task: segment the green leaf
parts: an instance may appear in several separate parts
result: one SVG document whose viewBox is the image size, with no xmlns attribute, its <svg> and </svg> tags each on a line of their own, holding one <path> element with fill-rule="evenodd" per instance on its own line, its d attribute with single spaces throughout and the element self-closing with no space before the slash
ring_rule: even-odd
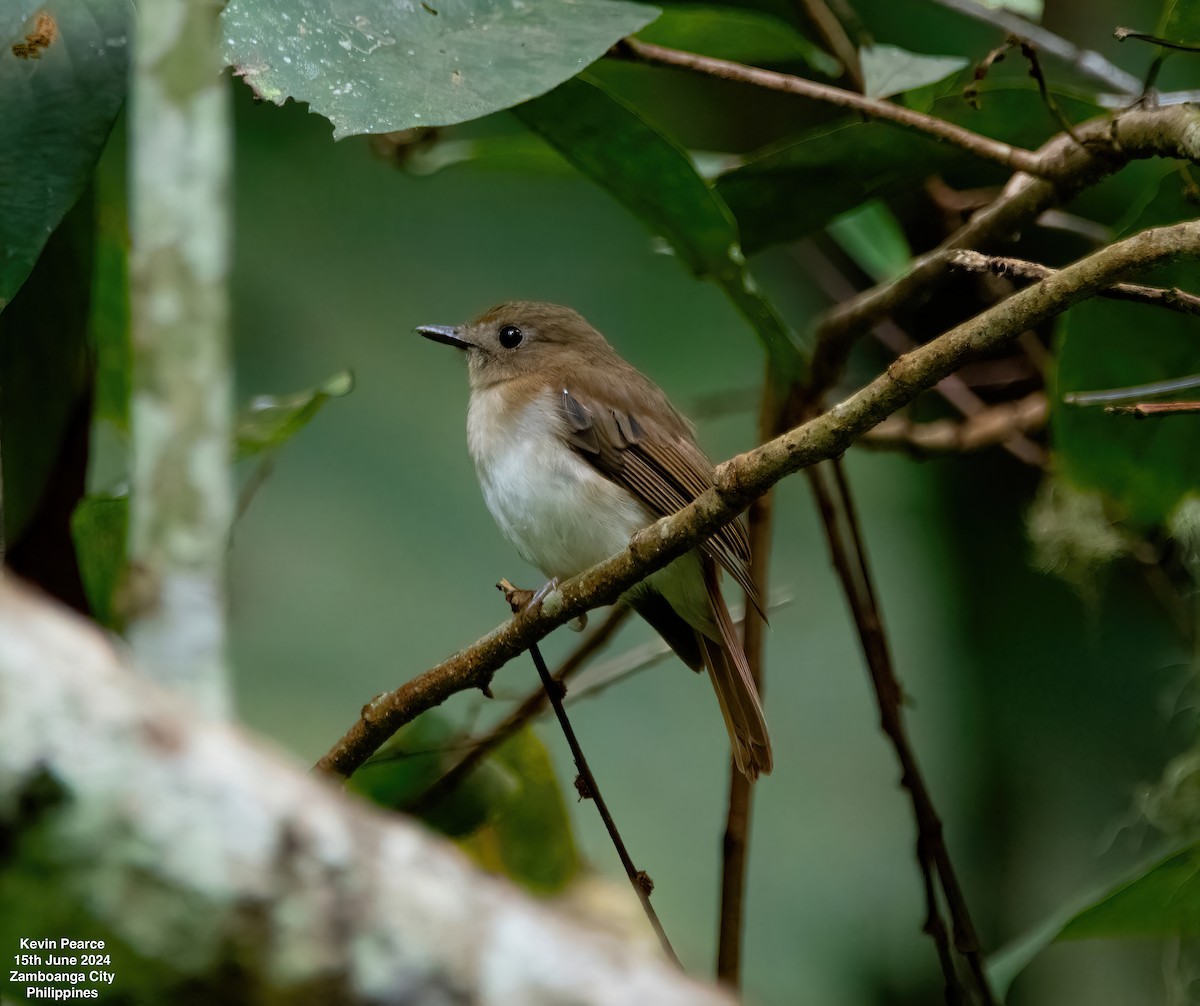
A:
<svg viewBox="0 0 1200 1006">
<path fill-rule="evenodd" d="M 579 859 L 569 817 L 547 749 L 528 727 L 504 743 L 453 790 L 432 806 L 414 806 L 429 787 L 460 758 L 466 742 L 445 716 L 431 710 L 407 725 L 349 779 L 348 788 L 382 806 L 416 814 L 430 826 L 455 839 L 486 868 L 503 873 L 537 893 L 555 893 L 567 884 L 578 871 Z"/>
<path fill-rule="evenodd" d="M 864 93 L 870 98 L 884 98 L 938 82 L 968 66 L 968 60 L 955 56 L 940 56 L 919 54 L 890 45 L 877 45 L 861 48 L 860 55 L 864 78 Z"/>
<path fill-rule="evenodd" d="M 988 971 L 996 992 L 1002 997 L 1014 979 L 1046 946 L 1058 941 L 1105 938 L 1193 936 L 1200 935 L 1200 843 L 1193 843 L 1147 866 L 1139 868 L 1128 879 L 1107 887 L 1098 897 L 1088 900 L 1086 907 L 1061 911 L 995 955 L 988 963 Z"/>
<path fill-rule="evenodd" d="M 511 796 L 492 820 L 491 827 L 495 829 L 496 847 L 505 873 L 535 892 L 549 894 L 559 892 L 579 871 L 579 858 L 562 790 L 545 745 L 527 727 L 496 750 L 495 760 L 508 769 L 519 782 L 520 792 Z"/>
<path fill-rule="evenodd" d="M 282 446 L 306 425 L 330 399 L 347 395 L 354 389 L 353 373 L 347 370 L 335 374 L 315 389 L 284 396 L 259 395 L 252 399 L 239 415 L 235 429 L 235 459 L 241 460 Z"/>
<path fill-rule="evenodd" d="M 1188 43 L 1200 43 L 1200 5 L 1194 0 L 1166 0 L 1156 33 L 1159 37 L 1170 41 Z"/>
<path fill-rule="evenodd" d="M 609 192 L 666 241 L 689 269 L 716 282 L 750 323 L 766 349 L 776 373 L 784 378 L 799 373 L 804 363 L 791 331 L 768 300 L 760 294 L 745 265 L 735 222 L 723 201 L 699 174 L 685 152 L 631 109 L 592 81 L 579 77 L 514 110 L 520 120 L 562 153 L 565 158 Z"/>
<path fill-rule="evenodd" d="M 10 301 L 31 270 L 45 242 L 84 190 L 123 100 L 126 88 L 132 13 L 130 0 L 61 0 L 48 8 L 39 0 L 9 0 L 0 7 L 0 85 L 0 311 Z"/>
<path fill-rule="evenodd" d="M 350 778 L 347 788 L 381 806 L 408 812 L 421 795 L 440 777 L 462 751 L 462 738 L 448 719 L 435 710 L 420 716 L 401 730 Z M 517 789 L 517 784 L 506 770 L 487 761 L 472 773 L 452 792 L 434 806 L 419 809 L 418 816 L 432 827 L 451 837 L 465 837 L 480 828 L 494 811 Z"/>
<path fill-rule="evenodd" d="M 931 175 L 952 170 L 960 174 L 953 181 L 963 186 L 996 182 L 1004 173 L 956 147 L 893 124 L 853 119 L 814 129 L 750 156 L 744 165 L 719 177 L 715 189 L 736 216 L 745 250 L 750 253 L 776 243 L 800 239 L 872 197 L 887 197 L 910 190 Z M 1060 130 L 1033 85 L 981 88 L 981 107 L 976 111 L 958 94 L 936 97 L 929 109 L 931 114 L 1008 143 L 1032 148 Z M 1096 112 L 1093 103 L 1056 95 L 1066 114 L 1081 118 Z"/>
<path fill-rule="evenodd" d="M 430 0 L 401 3 L 383 0 L 230 0 L 222 14 L 223 57 L 260 97 L 280 104 L 289 97 L 304 102 L 334 123 L 334 137 L 458 123 L 487 115 L 548 91 L 603 55 L 613 43 L 647 25 L 658 13 L 656 8 L 623 0 Z"/>
<path fill-rule="evenodd" d="M 123 631 L 123 619 L 116 599 L 125 569 L 128 528 L 128 496 L 89 495 L 79 502 L 71 517 L 71 531 L 80 572 L 91 611 L 101 625 L 118 632 Z"/>
<path fill-rule="evenodd" d="M 752 10 L 690 4 L 685 7 L 667 7 L 658 19 L 638 33 L 638 38 L 648 42 L 714 57 L 759 66 L 800 62 L 825 76 L 838 76 L 842 70 L 840 62 L 805 38 L 790 24 L 772 15 Z"/>
<path fill-rule="evenodd" d="M 885 204 L 878 200 L 872 200 L 843 214 L 830 222 L 827 229 L 838 245 L 876 282 L 893 279 L 905 272 L 911 258 L 911 250 L 902 227 Z"/>
<path fill-rule="evenodd" d="M 1200 935 L 1200 843 L 1196 843 L 1164 859 L 1136 878 L 1116 888 L 1094 904 L 1075 915 L 1062 929 L 1056 938 L 1062 940 L 1140 936 L 1165 936 Z"/>
<path fill-rule="evenodd" d="M 4 541 L 12 563 L 27 531 L 34 535 L 29 547 L 35 552 L 47 553 L 46 541 L 38 541 L 38 531 L 51 531 L 55 540 L 67 538 L 66 518 L 81 494 L 87 463 L 87 420 L 90 416 L 91 372 L 86 342 L 94 249 L 93 200 L 89 192 L 68 213 L 49 238 L 30 276 L 0 319 L 0 460 L 2 467 Z"/>
<path fill-rule="evenodd" d="M 114 152 L 111 144 L 96 172 L 96 241 L 91 292 L 91 312 L 88 325 L 88 339 L 95 355 L 96 371 L 94 417 L 113 423 L 117 430 L 127 431 L 131 388 L 132 353 L 129 300 L 128 259 L 129 242 L 125 194 L 125 174 L 121 166 L 122 151 Z"/>
</svg>

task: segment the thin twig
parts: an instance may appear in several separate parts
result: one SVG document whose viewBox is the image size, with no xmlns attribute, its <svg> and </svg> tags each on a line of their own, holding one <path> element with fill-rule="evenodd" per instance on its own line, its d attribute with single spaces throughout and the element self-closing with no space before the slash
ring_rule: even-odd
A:
<svg viewBox="0 0 1200 1006">
<path fill-rule="evenodd" d="M 1033 152 L 998 141 L 943 120 L 891 102 L 869 98 L 857 93 L 792 75 L 757 68 L 734 62 L 668 48 L 632 39 L 624 39 L 610 51 L 610 55 L 652 65 L 668 66 L 804 97 L 855 111 L 872 118 L 902 126 L 955 145 L 984 159 L 1000 164 L 1009 169 L 1036 175 L 1046 173 L 1051 167 Z"/>
<path fill-rule="evenodd" d="M 722 846 L 722 872 L 716 978 L 734 988 L 740 985 L 742 944 L 744 936 L 745 889 L 753 790 L 752 784 L 731 759 L 727 817 Z M 766 598 L 769 593 L 768 575 L 773 519 L 773 494 L 769 492 L 753 502 L 749 511 L 750 575 L 759 597 Z M 748 596 L 743 631 L 743 643 L 748 665 L 761 699 L 764 691 L 765 649 L 765 622 L 752 614 L 753 604 Z M 774 379 L 769 371 L 764 379 L 759 418 L 759 439 L 762 443 L 778 433 L 782 420 L 782 411 L 774 393 Z"/>
<path fill-rule="evenodd" d="M 1029 74 L 1037 83 L 1040 97 L 1059 125 L 1060 129 L 1078 143 L 1081 142 L 1075 132 L 1073 126 L 1051 93 L 1040 63 L 1036 47 L 1025 37 L 1016 37 L 1021 53 L 1030 65 Z"/>
<path fill-rule="evenodd" d="M 581 792 L 594 803 L 613 843 L 631 884 L 638 896 L 644 911 L 667 957 L 682 968 L 681 964 L 650 901 L 653 884 L 646 872 L 637 870 L 631 858 L 602 796 L 563 706 L 562 700 L 566 690 L 563 684 L 552 677 L 535 642 L 529 649 L 546 694 L 553 708 L 582 780 Z"/>
<path fill-rule="evenodd" d="M 1000 197 L 979 212 L 937 248 L 915 259 L 905 275 L 871 288 L 830 309 L 813 325 L 816 347 L 813 362 L 814 381 L 822 357 L 845 358 L 850 344 L 884 317 L 929 301 L 954 272 L 949 260 L 956 249 L 971 248 L 988 251 L 1036 220 L 1045 211 L 1064 203 L 1134 159 L 1161 156 L 1200 161 L 1200 130 L 1195 130 L 1195 112 L 1181 105 L 1168 108 L 1143 108 L 1126 110 L 1117 118 L 1106 115 L 1075 127 L 1082 145 L 1061 134 L 1043 146 L 1037 155 L 1048 165 L 1054 163 L 1055 182 L 1023 175 L 1013 176 Z M 821 370 L 827 388 L 840 371 L 834 366 Z"/>
<path fill-rule="evenodd" d="M 407 810 L 418 815 L 435 806 L 451 793 L 497 748 L 517 733 L 545 709 L 548 700 L 544 690 L 538 690 L 533 692 L 485 736 L 473 744 L 463 757 L 421 793 Z M 622 604 L 614 606 L 602 623 L 589 633 L 565 659 L 553 676 L 556 682 L 565 682 L 580 669 L 609 642 L 617 630 L 629 617 L 632 609 Z"/>
<path fill-rule="evenodd" d="M 829 342 L 819 346 L 814 356 L 809 386 L 804 392 L 815 399 L 843 368 L 845 358 L 840 351 L 849 351 L 850 343 Z M 944 400 L 969 420 L 986 412 L 989 407 L 958 374 L 949 374 L 933 388 Z M 834 301 L 843 301 L 853 296 L 853 287 L 843 273 L 825 256 L 809 256 L 807 271 Z M 1002 448 L 1022 463 L 1035 467 L 1044 467 L 1048 458 L 1042 447 L 1019 431 L 1001 443 Z M 892 320 L 886 318 L 877 322 L 872 329 L 873 334 L 885 346 L 898 356 L 912 351 L 918 344 Z"/>
<path fill-rule="evenodd" d="M 952 268 L 968 272 L 989 273 L 1005 278 L 1035 281 L 1044 279 L 1058 271 L 1039 263 L 1015 258 L 985 255 L 971 250 L 956 250 L 948 261 Z M 1106 290 L 1100 291 L 1099 297 L 1152 304 L 1191 315 L 1200 316 L 1200 297 L 1177 288 L 1164 288 L 1128 283 L 1118 283 Z"/>
<path fill-rule="evenodd" d="M 1117 66 L 1095 51 L 1078 49 L 1074 44 L 1042 27 L 1002 8 L 986 6 L 970 0 L 932 0 L 938 5 L 995 27 L 1008 34 L 1016 34 L 1026 37 L 1043 51 L 1063 61 L 1070 68 L 1089 77 L 1094 81 L 1121 93 L 1126 99 L 1141 92 L 1141 80 Z"/>
<path fill-rule="evenodd" d="M 703 541 L 787 475 L 841 454 L 858 438 L 965 363 L 993 355 L 1023 333 L 1134 272 L 1183 255 L 1200 256 L 1200 220 L 1147 230 L 1101 249 L 1029 288 L 1025 288 L 894 362 L 866 386 L 825 413 L 756 448 L 716 466 L 712 486 L 690 504 L 635 535 L 628 549 L 563 582 L 540 603 L 519 613 L 455 655 L 364 706 L 358 719 L 317 763 L 317 770 L 347 777 L 404 724 L 455 693 L 481 687 L 499 667 L 562 624 L 597 606 L 612 603 L 633 585 Z"/>
<path fill-rule="evenodd" d="M 1130 406 L 1109 406 L 1104 409 L 1105 414 L 1130 415 L 1140 419 L 1173 415 L 1195 413 L 1200 413 L 1200 401 L 1180 401 L 1178 402 L 1148 403 L 1140 403 Z"/>
<path fill-rule="evenodd" d="M 858 51 L 841 22 L 824 0 L 796 0 L 796 4 L 811 23 L 829 51 L 842 63 L 846 75 L 860 93 L 864 88 L 864 79 Z"/>
<path fill-rule="evenodd" d="M 1147 33 L 1137 31 L 1129 28 L 1118 26 L 1113 33 L 1113 37 L 1119 41 L 1130 39 L 1151 43 L 1166 48 L 1193 53 L 1200 52 L 1200 44 L 1174 41 L 1166 39 Z"/>
<path fill-rule="evenodd" d="M 881 717 L 892 722 L 889 736 L 896 748 L 896 754 L 902 770 L 902 782 L 910 791 L 917 820 L 919 833 L 935 863 L 954 929 L 954 941 L 957 949 L 966 959 L 974 977 L 984 1006 L 991 1006 L 995 1002 L 986 975 L 979 940 L 944 840 L 942 823 L 936 811 L 908 740 L 900 707 L 902 691 L 894 670 L 869 567 L 856 506 L 840 459 L 834 459 L 833 466 L 840 507 L 845 515 L 859 575 L 868 601 L 866 629 L 875 639 L 876 652 L 883 658 L 880 667 L 889 676 L 882 689 L 877 687 Z M 892 705 L 886 713 L 882 707 L 885 702 Z"/>
<path fill-rule="evenodd" d="M 937 866 L 934 842 L 941 842 L 941 824 L 930 802 L 906 736 L 900 709 L 902 692 L 891 665 L 891 659 L 863 556 L 859 553 L 854 560 L 839 523 L 845 521 L 851 543 L 857 540 L 840 477 L 834 477 L 839 501 L 831 491 L 820 468 L 814 467 L 806 471 L 821 517 L 832 562 L 857 627 L 869 674 L 876 695 L 881 727 L 891 743 L 901 767 L 901 784 L 909 793 L 917 823 L 916 851 L 926 897 L 926 917 L 924 928 L 934 942 L 943 975 L 947 1004 L 957 1006 L 965 1001 L 965 990 L 959 978 L 951 950 L 949 936 L 942 917 L 934 880 Z"/>
<path fill-rule="evenodd" d="M 1200 374 L 1196 374 L 1130 386 L 1099 390 L 1070 392 L 1063 394 L 1062 399 L 1066 404 L 1084 407 L 1101 404 L 1110 404 L 1133 403 L 1146 398 L 1200 388 Z"/>
</svg>

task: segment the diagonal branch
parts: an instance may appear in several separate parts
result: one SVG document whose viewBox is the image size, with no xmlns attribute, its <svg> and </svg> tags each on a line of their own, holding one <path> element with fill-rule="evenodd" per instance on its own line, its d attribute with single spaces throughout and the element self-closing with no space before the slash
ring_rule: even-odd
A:
<svg viewBox="0 0 1200 1006">
<path fill-rule="evenodd" d="M 727 993 L 685 978 L 645 940 L 602 930 L 471 866 L 456 847 L 412 822 L 349 798 L 239 729 L 198 713 L 196 706 L 143 680 L 105 634 L 5 575 L 0 578 L 0 829 L 5 841 L 0 913 L 7 931 L 58 935 L 61 925 L 121 948 L 115 1001 L 146 1003 L 332 1003 L 341 1006 L 379 1006 L 384 1003 L 470 1003 L 476 1006 L 611 1006 L 620 1002 L 678 1006 L 734 1006 Z"/>
<path fill-rule="evenodd" d="M 1041 280 L 1054 273 L 1054 269 L 1039 263 L 1015 258 L 985 255 L 974 251 L 963 249 L 952 253 L 949 265 L 964 272 L 987 273 L 1008 279 Z M 1200 297 L 1177 288 L 1165 288 L 1119 282 L 1106 290 L 1100 291 L 1098 295 L 1106 298 L 1152 304 L 1200 317 Z"/>
<path fill-rule="evenodd" d="M 907 272 L 895 280 L 873 287 L 828 311 L 815 325 L 816 348 L 811 373 L 835 376 L 853 341 L 884 317 L 928 301 L 953 274 L 951 260 L 954 250 L 968 248 L 989 251 L 1032 223 L 1047 210 L 1064 203 L 1133 160 L 1160 156 L 1200 162 L 1200 110 L 1187 105 L 1164 108 L 1129 109 L 1114 117 L 1095 118 L 1074 128 L 1077 140 L 1060 133 L 1041 148 L 1037 155 L 1043 166 L 1036 174 L 1054 178 L 1016 175 L 998 199 L 979 212 L 937 248 L 917 258 Z"/>
<path fill-rule="evenodd" d="M 1055 166 L 1043 160 L 1035 153 L 971 131 L 944 120 L 889 101 L 869 98 L 855 92 L 791 75 L 626 38 L 611 50 L 611 55 L 653 65 L 673 67 L 808 98 L 860 113 L 868 117 L 918 131 L 939 140 L 951 143 L 983 159 L 992 161 L 1010 169 L 1035 174 L 1051 173 Z"/>
<path fill-rule="evenodd" d="M 601 604 L 612 603 L 629 587 L 704 540 L 787 475 L 842 453 L 859 437 L 964 363 L 989 355 L 1024 332 L 1139 270 L 1180 255 L 1200 256 L 1200 220 L 1151 229 L 1100 250 L 1010 297 L 896 361 L 864 388 L 829 411 L 754 449 L 722 464 L 714 471 L 714 486 L 688 506 L 637 534 L 627 549 L 551 590 L 539 608 L 523 611 L 470 646 L 391 692 L 377 697 L 364 707 L 360 718 L 318 763 L 318 769 L 347 777 L 404 723 L 455 693 L 484 685 L 497 668 L 563 623 Z"/>
</svg>

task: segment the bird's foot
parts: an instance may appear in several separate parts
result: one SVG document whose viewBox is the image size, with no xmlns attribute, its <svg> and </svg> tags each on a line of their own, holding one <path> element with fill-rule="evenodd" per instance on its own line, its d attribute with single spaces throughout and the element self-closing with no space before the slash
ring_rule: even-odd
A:
<svg viewBox="0 0 1200 1006">
<path fill-rule="evenodd" d="M 559 579 L 554 576 L 535 591 L 515 587 L 509 580 L 503 578 L 495 585 L 503 593 L 512 611 L 516 613 L 527 609 L 540 607 L 545 598 L 559 587 Z M 587 624 L 587 616 L 585 612 L 567 622 L 568 627 L 577 632 L 583 631 Z"/>
<path fill-rule="evenodd" d="M 495 586 L 503 593 L 514 614 L 527 607 L 535 596 L 536 592 L 516 587 L 504 577 Z"/>
</svg>

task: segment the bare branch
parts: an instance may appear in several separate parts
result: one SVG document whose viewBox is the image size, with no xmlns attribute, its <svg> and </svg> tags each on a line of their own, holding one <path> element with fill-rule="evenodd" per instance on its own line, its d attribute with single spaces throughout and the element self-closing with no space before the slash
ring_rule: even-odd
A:
<svg viewBox="0 0 1200 1006">
<path fill-rule="evenodd" d="M 1200 44 L 1173 41 L 1125 27 L 1118 26 L 1113 33 L 1113 37 L 1119 41 L 1130 39 L 1146 42 L 1166 48 L 1193 53 L 1200 52 Z"/>
<path fill-rule="evenodd" d="M 954 252 L 949 259 L 950 267 L 964 271 L 990 273 L 1004 278 L 1030 280 L 1040 280 L 1052 275 L 1056 270 L 1042 264 L 1020 259 L 987 255 L 963 249 Z M 1162 288 L 1126 283 L 1119 283 L 1106 290 L 1100 291 L 1099 295 L 1107 298 L 1152 304 L 1200 317 L 1200 297 L 1177 288 Z"/>
<path fill-rule="evenodd" d="M 933 390 L 962 415 L 969 419 L 987 411 L 987 405 L 959 374 L 950 374 L 937 383 Z M 825 290 L 833 300 L 844 300 L 853 295 L 849 280 L 825 256 L 811 256 L 809 260 L 808 272 Z M 918 344 L 890 318 L 882 318 L 873 325 L 872 332 L 876 339 L 898 356 L 912 351 Z M 1035 467 L 1044 467 L 1047 460 L 1046 453 L 1041 446 L 1018 431 L 1000 444 L 1012 456 L 1023 463 Z M 842 359 L 831 354 L 818 355 L 822 367 L 831 370 L 818 370 L 815 365 L 811 373 L 809 394 L 816 394 L 841 366 Z"/>
<path fill-rule="evenodd" d="M 942 971 L 947 1006 L 962 1006 L 966 993 L 959 978 L 937 896 L 935 845 L 942 842 L 940 821 L 935 811 L 907 738 L 901 710 L 902 690 L 892 666 L 889 645 L 884 631 L 847 486 L 840 472 L 836 473 L 833 491 L 827 485 L 822 465 L 805 470 L 820 514 L 833 566 L 854 619 L 879 711 L 881 728 L 893 747 L 901 768 L 901 784 L 910 794 L 917 826 L 916 853 L 926 898 L 926 920 L 923 928 L 933 940 Z M 990 1000 L 986 979 L 979 984 L 986 999 Z M 978 945 L 971 948 L 978 959 Z"/>
<path fill-rule="evenodd" d="M 725 993 L 689 980 L 663 959 L 651 941 L 600 930 L 475 869 L 456 848 L 413 823 L 349 797 L 233 727 L 197 714 L 195 708 L 139 678 L 93 625 L 41 599 L 9 577 L 0 579 L 0 820 L 7 876 L 38 877 L 39 919 L 71 919 L 74 930 L 118 945 L 121 988 L 141 990 L 139 1001 L 267 1004 L 313 1002 L 368 1006 L 399 1002 L 624 1006 L 631 1003 L 732 1006 Z M 25 922 L 29 936 L 62 934 L 36 928 L 30 905 L 5 884 L 0 887 L 0 918 Z M 53 869 L 47 868 L 45 835 L 53 835 Z"/>
<path fill-rule="evenodd" d="M 318 769 L 347 777 L 404 723 L 459 691 L 477 688 L 499 667 L 558 626 L 593 607 L 615 602 L 626 589 L 705 539 L 787 475 L 840 454 L 859 437 L 966 362 L 989 355 L 1027 330 L 1136 271 L 1180 255 L 1200 255 L 1200 220 L 1166 227 L 1151 229 L 1104 248 L 1025 289 L 899 359 L 868 385 L 824 414 L 716 468 L 713 489 L 701 494 L 693 503 L 636 535 L 627 550 L 565 582 L 547 594 L 540 608 L 524 610 L 475 643 L 392 692 L 377 697 L 364 707 L 360 718 L 319 762 Z"/>
<path fill-rule="evenodd" d="M 1098 118 L 1075 127 L 1079 142 L 1060 134 L 1042 147 L 1037 156 L 1050 168 L 1040 173 L 1053 176 L 1055 181 L 1023 175 L 1014 176 L 998 199 L 980 212 L 936 249 L 917 258 L 904 276 L 870 289 L 828 311 L 815 325 L 817 344 L 812 366 L 813 375 L 823 374 L 828 382 L 841 370 L 836 361 L 844 358 L 854 340 L 884 317 L 931 299 L 954 272 L 950 263 L 951 252 L 965 247 L 987 251 L 1005 242 L 1047 210 L 1065 202 L 1134 159 L 1160 156 L 1200 162 L 1200 110 L 1187 106 L 1130 109 L 1114 117 Z"/>
<path fill-rule="evenodd" d="M 1035 44 L 1040 50 L 1061 60 L 1070 68 L 1088 76 L 1094 81 L 1120 93 L 1128 105 L 1128 97 L 1140 94 L 1142 83 L 1140 79 L 1117 66 L 1095 51 L 1080 49 L 1070 42 L 1040 26 L 1002 8 L 985 6 L 972 0 L 933 0 L 940 6 L 953 10 L 978 21 L 992 25 L 1007 34 L 1023 36 Z"/>
<path fill-rule="evenodd" d="M 919 455 L 967 453 L 1003 444 L 1018 434 L 1023 435 L 1044 427 L 1048 417 L 1048 408 L 1045 394 L 1039 391 L 1013 402 L 1006 402 L 985 408 L 964 421 L 942 420 L 918 423 L 900 415 L 890 417 L 859 440 L 859 446 L 881 449 L 904 449 Z"/>
<path fill-rule="evenodd" d="M 1140 403 L 1130 406 L 1109 406 L 1104 409 L 1106 414 L 1131 415 L 1139 419 L 1172 415 L 1200 413 L 1200 401 L 1182 401 L 1178 402 L 1148 403 Z"/>
<path fill-rule="evenodd" d="M 734 62 L 672 49 L 633 39 L 624 39 L 610 51 L 611 55 L 653 65 L 668 66 L 804 97 L 858 112 L 869 117 L 921 132 L 936 139 L 951 143 L 975 155 L 1013 170 L 1036 174 L 1050 171 L 1055 166 L 1042 160 L 1034 153 L 970 131 L 939 118 L 922 113 L 892 102 L 869 98 L 857 93 L 795 76 L 748 66 Z"/>
<path fill-rule="evenodd" d="M 536 643 L 531 645 L 530 652 L 549 702 L 553 709 L 569 747 L 579 774 L 576 785 L 582 795 L 593 802 L 609 835 L 623 867 L 665 955 L 677 966 L 681 965 L 650 899 L 653 884 L 648 875 L 636 868 L 607 806 L 563 706 L 564 685 L 552 677 Z"/>
<path fill-rule="evenodd" d="M 863 91 L 864 79 L 858 51 L 841 22 L 824 0 L 796 0 L 797 5 L 810 21 L 826 47 L 843 65 L 846 74 L 858 91 Z"/>
<path fill-rule="evenodd" d="M 745 926 L 745 881 L 748 857 L 753 785 L 731 759 L 727 817 L 722 846 L 722 865 L 717 964 L 717 979 L 735 988 L 739 987 L 741 975 L 741 952 Z M 773 493 L 769 492 L 754 501 L 749 508 L 750 573 L 758 598 L 769 597 L 769 564 L 773 523 Z M 765 621 L 754 614 L 752 598 L 746 597 L 743 637 L 745 656 L 760 697 L 764 699 L 765 667 Z M 764 441 L 780 432 L 783 421 L 781 403 L 775 398 L 773 377 L 769 371 L 764 378 L 759 417 L 759 441 Z"/>
</svg>

